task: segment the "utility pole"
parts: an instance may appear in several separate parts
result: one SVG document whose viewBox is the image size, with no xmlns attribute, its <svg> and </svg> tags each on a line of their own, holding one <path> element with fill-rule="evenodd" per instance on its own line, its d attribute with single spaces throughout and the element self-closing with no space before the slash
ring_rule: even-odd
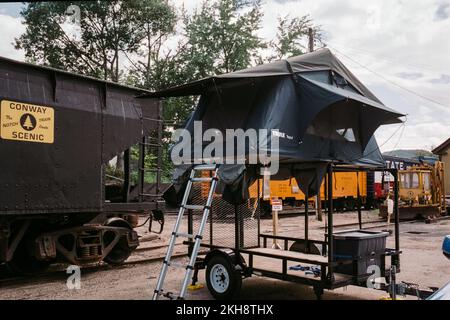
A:
<svg viewBox="0 0 450 320">
<path fill-rule="evenodd" d="M 309 52 L 313 52 L 314 50 L 314 32 L 312 28 L 309 28 L 308 31 L 309 47 L 308 45 Z"/>
</svg>

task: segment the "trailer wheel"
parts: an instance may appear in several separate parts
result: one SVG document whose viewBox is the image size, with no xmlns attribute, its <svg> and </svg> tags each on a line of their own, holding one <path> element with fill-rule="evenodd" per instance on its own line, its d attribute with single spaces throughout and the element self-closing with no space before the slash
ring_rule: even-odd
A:
<svg viewBox="0 0 450 320">
<path fill-rule="evenodd" d="M 124 263 L 128 258 L 131 254 L 135 248 L 131 248 L 128 244 L 128 242 L 125 236 L 122 236 L 118 243 L 114 247 L 103 260 L 109 264 L 114 265 L 120 265 Z M 126 228 L 132 230 L 132 228 L 129 223 L 124 220 L 120 218 L 113 218 L 109 220 L 104 224 L 110 227 L 115 227 Z M 114 239 L 112 234 L 106 233 L 103 240 L 106 246 Z"/>
<path fill-rule="evenodd" d="M 207 265 L 206 276 L 207 287 L 215 299 L 220 300 L 226 300 L 235 298 L 239 294 L 242 283 L 242 277 L 240 272 L 236 270 L 234 265 L 222 255 L 214 255 L 209 261 Z"/>
<path fill-rule="evenodd" d="M 306 241 L 302 240 L 297 240 L 299 241 L 294 242 L 289 249 L 289 251 L 293 251 L 297 252 L 306 253 L 317 255 L 322 255 L 321 251 L 317 245 L 312 243 L 309 243 L 309 248 L 307 248 Z"/>
</svg>

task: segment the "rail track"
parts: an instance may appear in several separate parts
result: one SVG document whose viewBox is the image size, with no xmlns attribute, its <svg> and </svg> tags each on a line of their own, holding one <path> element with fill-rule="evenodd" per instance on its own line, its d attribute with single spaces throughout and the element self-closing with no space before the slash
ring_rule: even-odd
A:
<svg viewBox="0 0 450 320">
<path fill-rule="evenodd" d="M 0 288 L 12 287 L 19 285 L 29 285 L 51 281 L 66 280 L 68 275 L 66 272 L 68 264 L 56 264 L 49 267 L 47 271 L 31 276 L 18 276 L 11 273 L 6 266 L 0 266 Z M 167 248 L 167 244 L 161 244 L 152 246 L 137 248 L 130 257 L 130 258 L 121 265 L 114 266 L 103 262 L 80 267 L 83 273 L 88 273 L 105 270 L 129 268 L 139 264 L 146 264 L 161 261 L 165 258 L 165 250 L 163 253 L 159 252 L 155 254 L 135 259 L 134 257 L 140 254 L 157 250 Z M 187 256 L 187 252 L 182 253 L 176 253 L 172 256 L 175 258 L 181 258 Z M 177 243 L 176 247 L 182 246 L 182 243 Z"/>
<path fill-rule="evenodd" d="M 387 223 L 385 219 L 379 219 L 377 220 L 370 221 L 364 222 L 362 224 L 362 228 L 365 229 L 373 229 L 393 226 L 394 222 L 392 220 L 390 224 Z M 356 227 L 359 227 L 359 223 L 357 222 L 355 223 L 351 223 L 336 225 L 334 225 L 334 229 L 338 228 Z M 414 219 L 416 220 L 404 221 L 400 221 L 400 225 L 403 225 L 416 223 L 420 222 L 425 223 L 425 220 L 421 219 Z M 450 216 L 442 216 L 444 217 L 439 217 L 434 219 L 434 221 L 437 221 L 450 220 Z M 326 229 L 326 227 L 322 226 L 321 229 Z"/>
</svg>

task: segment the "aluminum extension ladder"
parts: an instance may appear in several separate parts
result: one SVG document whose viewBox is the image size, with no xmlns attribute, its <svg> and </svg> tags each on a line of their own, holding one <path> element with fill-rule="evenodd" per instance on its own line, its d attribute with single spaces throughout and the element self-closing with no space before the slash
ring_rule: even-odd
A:
<svg viewBox="0 0 450 320">
<path fill-rule="evenodd" d="M 192 277 L 203 234 L 211 208 L 213 197 L 218 181 L 218 177 L 217 173 L 218 169 L 216 165 L 197 165 L 191 169 L 190 175 L 177 218 L 174 227 L 166 254 L 153 296 L 153 300 L 157 300 L 159 296 L 163 296 L 172 300 L 179 299 L 184 299 L 189 282 Z M 188 265 L 177 264 L 171 261 L 176 241 L 178 237 L 184 237 L 190 239 L 194 239 L 194 245 Z M 197 234 L 192 234 L 180 233 L 179 230 L 186 208 L 188 210 L 202 210 L 203 214 Z M 169 269 L 169 267 L 181 268 L 186 270 L 183 282 L 178 296 L 171 292 L 166 291 L 162 288 Z M 210 187 L 207 200 L 205 205 L 191 205 L 187 204 L 193 184 L 199 182 L 210 182 Z M 196 177 L 196 172 L 213 171 L 212 177 Z"/>
</svg>

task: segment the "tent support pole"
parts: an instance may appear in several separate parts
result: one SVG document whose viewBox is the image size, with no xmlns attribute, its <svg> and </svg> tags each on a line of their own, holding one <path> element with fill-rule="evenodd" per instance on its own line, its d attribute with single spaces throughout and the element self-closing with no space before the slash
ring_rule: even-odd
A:
<svg viewBox="0 0 450 320">
<path fill-rule="evenodd" d="M 328 238 L 328 278 L 330 282 L 334 282 L 333 265 L 333 258 L 334 254 L 333 241 L 333 180 L 332 176 L 333 172 L 333 164 L 330 164 L 328 168 Z"/>
<path fill-rule="evenodd" d="M 359 228 L 361 231 L 362 227 L 362 221 L 361 204 L 362 204 L 360 190 L 359 172 L 358 170 L 357 173 L 357 194 L 357 204 L 358 220 Z"/>
<path fill-rule="evenodd" d="M 308 190 L 306 190 L 305 195 L 305 224 L 304 229 L 305 227 L 305 252 L 308 253 L 310 252 L 309 239 L 309 204 L 308 199 L 309 197 Z"/>
<path fill-rule="evenodd" d="M 397 253 L 395 257 L 395 263 L 397 271 L 398 273 L 400 270 L 400 258 L 398 253 L 400 250 L 400 240 L 399 225 L 400 221 L 399 212 L 399 206 L 398 202 L 399 196 L 399 190 L 398 171 L 399 170 L 395 169 L 391 172 L 394 176 L 394 203 L 395 225 L 395 249 Z"/>
</svg>

